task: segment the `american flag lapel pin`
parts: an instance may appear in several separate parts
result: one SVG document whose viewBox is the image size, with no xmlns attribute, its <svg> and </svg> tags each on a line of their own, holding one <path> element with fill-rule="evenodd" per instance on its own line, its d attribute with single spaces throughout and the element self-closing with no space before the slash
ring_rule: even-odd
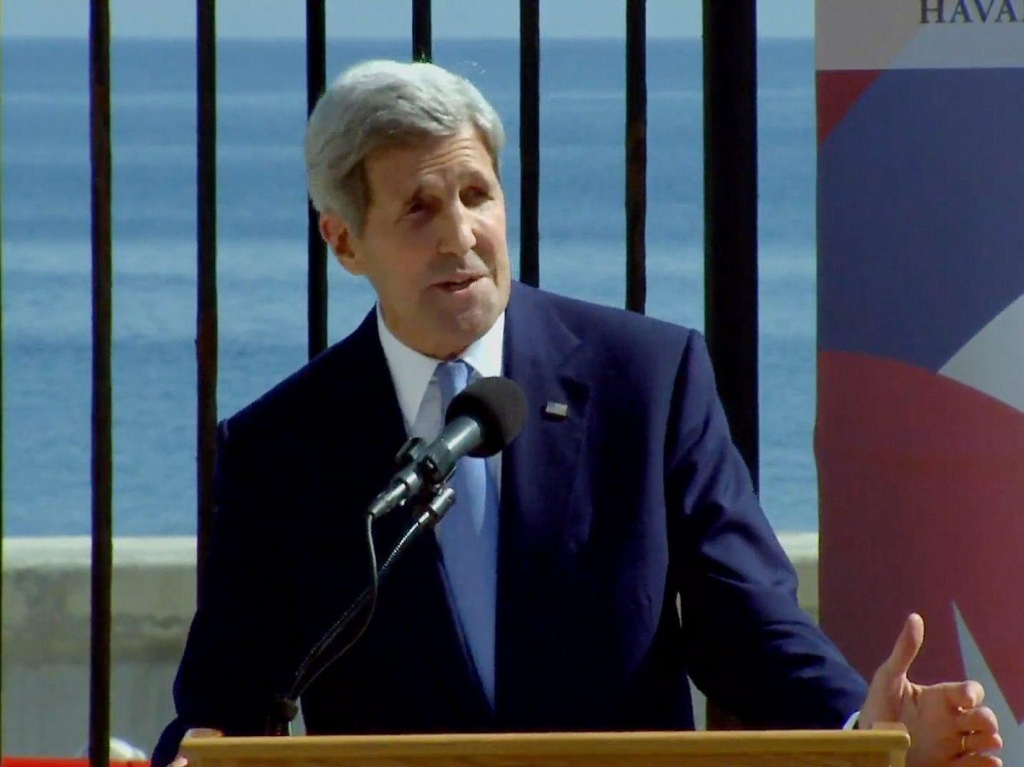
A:
<svg viewBox="0 0 1024 767">
<path fill-rule="evenodd" d="M 554 419 L 563 420 L 568 417 L 568 405 L 564 403 L 552 401 L 548 401 L 545 406 L 544 410 L 544 414 Z"/>
</svg>

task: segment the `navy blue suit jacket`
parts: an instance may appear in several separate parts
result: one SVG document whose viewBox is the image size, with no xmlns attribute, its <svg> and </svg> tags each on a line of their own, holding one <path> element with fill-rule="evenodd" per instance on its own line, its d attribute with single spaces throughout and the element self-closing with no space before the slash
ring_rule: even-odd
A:
<svg viewBox="0 0 1024 767">
<path fill-rule="evenodd" d="M 491 710 L 476 675 L 441 575 L 439 548 L 432 533 L 421 538 L 384 584 L 371 626 L 359 643 L 303 695 L 303 713 L 309 733 L 391 733 L 476 731 L 686 729 L 693 726 L 687 674 L 712 698 L 752 727 L 839 727 L 863 703 L 866 685 L 797 605 L 795 574 L 758 505 L 746 467 L 731 441 L 703 340 L 699 333 L 634 314 L 584 303 L 514 284 L 507 312 L 504 373 L 523 387 L 530 407 L 526 425 L 503 458 L 497 587 L 495 708 Z M 368 582 L 363 512 L 394 472 L 394 456 L 407 437 L 372 312 L 355 332 L 219 427 L 218 506 L 205 584 L 174 688 L 178 719 L 167 728 L 154 756 L 155 766 L 170 760 L 186 727 L 208 725 L 232 734 L 260 734 L 270 701 L 286 688 L 306 652 Z M 385 551 L 407 523 L 399 511 L 379 521 L 378 549 Z M 569 405 L 565 420 L 544 415 L 549 400 Z"/>
</svg>

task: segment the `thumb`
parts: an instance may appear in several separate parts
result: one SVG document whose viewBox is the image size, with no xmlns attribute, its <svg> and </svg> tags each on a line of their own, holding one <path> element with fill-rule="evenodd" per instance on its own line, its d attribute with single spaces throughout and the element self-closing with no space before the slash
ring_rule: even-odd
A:
<svg viewBox="0 0 1024 767">
<path fill-rule="evenodd" d="M 923 644 L 924 638 L 924 622 L 920 615 L 913 613 L 908 617 L 888 659 L 883 666 L 893 676 L 902 676 L 907 674 L 911 665 L 917 656 Z"/>
</svg>

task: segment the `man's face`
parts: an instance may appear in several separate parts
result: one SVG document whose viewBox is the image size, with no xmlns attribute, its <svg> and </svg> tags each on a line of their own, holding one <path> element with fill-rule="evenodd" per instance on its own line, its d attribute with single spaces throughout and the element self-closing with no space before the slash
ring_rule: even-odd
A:
<svg viewBox="0 0 1024 767">
<path fill-rule="evenodd" d="M 484 334 L 507 306 L 510 288 L 504 196 L 486 148 L 475 131 L 469 130 L 451 137 L 432 140 L 412 147 L 390 148 L 371 154 L 364 163 L 371 197 L 363 231 L 329 213 L 321 217 L 321 231 L 343 266 L 352 274 L 367 276 L 375 290 L 386 325 L 399 340 L 419 352 L 439 359 L 452 358 Z"/>
</svg>

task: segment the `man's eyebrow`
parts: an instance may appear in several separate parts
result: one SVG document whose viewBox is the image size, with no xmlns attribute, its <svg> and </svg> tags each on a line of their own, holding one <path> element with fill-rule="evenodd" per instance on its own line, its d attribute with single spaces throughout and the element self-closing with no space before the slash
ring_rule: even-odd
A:
<svg viewBox="0 0 1024 767">
<path fill-rule="evenodd" d="M 466 168 L 458 173 L 456 177 L 456 184 L 462 184 L 468 181 L 475 184 L 488 185 L 491 183 L 486 173 L 478 168 Z M 401 199 L 403 204 L 407 204 L 419 198 L 426 197 L 430 192 L 430 188 L 434 185 L 420 181 L 416 186 L 407 193 L 403 194 Z"/>
<path fill-rule="evenodd" d="M 464 171 L 460 176 L 460 180 L 465 181 L 466 179 L 479 183 L 490 183 L 486 173 L 477 168 L 471 168 Z"/>
</svg>

